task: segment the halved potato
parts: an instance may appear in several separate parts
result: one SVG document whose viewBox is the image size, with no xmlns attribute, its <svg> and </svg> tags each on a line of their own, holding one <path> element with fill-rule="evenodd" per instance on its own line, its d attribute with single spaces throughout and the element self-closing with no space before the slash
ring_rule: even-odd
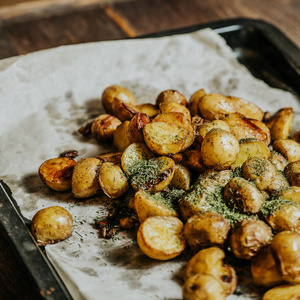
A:
<svg viewBox="0 0 300 300">
<path fill-rule="evenodd" d="M 40 210 L 35 214 L 32 220 L 31 227 L 31 231 L 36 241 L 39 246 L 44 246 L 48 244 L 53 244 L 61 241 L 71 236 L 72 234 L 73 223 L 73 219 L 71 215 L 67 210 L 62 207 L 58 206 L 52 206 Z"/>
<path fill-rule="evenodd" d="M 129 188 L 129 184 L 126 177 L 121 168 L 121 167 L 113 163 L 109 162 L 103 162 L 100 167 L 99 169 L 98 176 L 98 181 L 103 191 L 108 197 L 113 199 L 121 196 L 125 194 Z"/>
<path fill-rule="evenodd" d="M 176 124 L 171 124 L 163 122 L 153 122 L 146 125 L 143 130 L 144 138 L 145 142 L 151 151 L 159 155 L 163 155 L 174 154 L 181 152 L 184 148 L 186 144 L 186 140 L 187 140 L 190 134 L 186 129 Z"/>
<path fill-rule="evenodd" d="M 145 160 L 155 157 L 154 153 L 150 151 L 146 144 L 142 143 L 132 143 L 125 149 L 122 155 L 121 159 L 121 163 L 123 171 L 127 174 L 130 175 L 132 174 L 133 170 L 131 170 L 136 163 L 140 160 Z"/>
<path fill-rule="evenodd" d="M 116 149 L 121 152 L 125 150 L 131 143 L 128 138 L 127 134 L 127 130 L 129 126 L 130 121 L 125 121 L 117 127 L 113 135 L 113 144 Z"/>
<path fill-rule="evenodd" d="M 85 198 L 93 196 L 97 194 L 101 189 L 96 176 L 98 169 L 102 163 L 99 159 L 95 158 L 81 158 L 77 163 L 74 168 L 72 179 L 72 192 L 75 198 Z"/>
<path fill-rule="evenodd" d="M 169 201 L 165 199 L 161 193 L 152 194 L 148 192 L 140 190 L 140 191 L 136 192 L 134 198 L 134 207 L 139 219 L 139 222 L 142 223 L 149 217 L 156 216 L 169 216 L 178 217 L 178 214 L 176 210 L 174 205 Z"/>
<path fill-rule="evenodd" d="M 293 119 L 294 117 L 293 108 L 291 107 L 287 107 L 277 111 L 272 117 L 265 122 L 265 124 L 269 127 L 271 135 L 272 140 L 285 139 L 289 137 L 291 131 Z"/>
<path fill-rule="evenodd" d="M 159 110 L 156 105 L 155 105 L 151 103 L 143 103 L 135 106 L 141 111 L 139 112 L 144 113 L 150 117 L 154 117 L 159 114 Z"/>
<path fill-rule="evenodd" d="M 149 159 L 150 160 L 141 160 L 137 162 L 137 164 L 133 165 L 131 171 L 130 179 L 132 187 L 137 191 L 140 189 L 149 191 L 150 192 L 156 192 L 161 191 L 167 187 L 170 183 L 174 175 L 175 169 L 175 163 L 170 157 L 161 156 L 161 157 Z"/>
<path fill-rule="evenodd" d="M 186 243 L 184 238 L 183 233 L 184 224 L 178 218 L 170 216 L 154 216 L 146 219 L 141 225 L 138 231 L 137 236 L 137 241 L 139 246 L 143 253 L 152 258 L 158 260 L 169 260 L 176 257 L 182 253 L 186 246 Z"/>
<path fill-rule="evenodd" d="M 59 157 L 57 158 L 50 159 L 42 163 L 39 169 L 39 175 L 43 183 L 47 186 L 56 191 L 62 192 L 71 190 L 72 186 L 72 177 L 74 166 L 76 165 L 76 161 L 70 158 L 66 157 Z"/>
<path fill-rule="evenodd" d="M 280 139 L 279 140 L 275 140 L 273 144 L 273 149 L 278 152 L 282 154 L 288 161 L 289 163 L 292 162 L 299 160 L 300 160 L 300 144 L 293 140 L 289 139 L 284 139 L 286 140 Z"/>
<path fill-rule="evenodd" d="M 252 157 L 257 157 L 265 159 L 269 159 L 271 153 L 269 149 L 262 141 L 254 139 L 245 139 L 247 140 L 243 140 L 239 141 L 239 150 L 237 154 L 237 158 L 231 166 L 232 170 L 238 167 L 241 167 L 245 161 Z"/>
<path fill-rule="evenodd" d="M 138 108 L 135 106 L 129 103 L 127 103 L 115 97 L 112 103 L 112 111 L 114 116 L 115 116 L 122 121 L 131 120 L 134 115 L 140 112 Z"/>
<path fill-rule="evenodd" d="M 169 90 L 162 91 L 157 97 L 156 100 L 156 106 L 159 107 L 160 103 L 171 101 L 178 103 L 185 106 L 187 105 L 187 101 L 185 96 L 183 94 L 176 90 L 169 89 Z"/>
<path fill-rule="evenodd" d="M 170 187 L 177 189 L 181 189 L 188 190 L 190 186 L 191 180 L 191 174 L 189 170 L 184 166 L 179 164 L 176 164 L 175 167 L 174 175 L 170 183 Z"/>
</svg>

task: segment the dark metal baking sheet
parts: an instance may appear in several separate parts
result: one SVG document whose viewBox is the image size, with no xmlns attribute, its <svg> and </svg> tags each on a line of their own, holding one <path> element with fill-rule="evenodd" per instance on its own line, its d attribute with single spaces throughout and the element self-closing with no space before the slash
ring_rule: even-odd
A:
<svg viewBox="0 0 300 300">
<path fill-rule="evenodd" d="M 138 38 L 157 37 L 187 33 L 206 28 L 211 28 L 221 35 L 232 49 L 240 62 L 246 66 L 255 77 L 263 80 L 271 86 L 290 91 L 300 98 L 300 49 L 295 46 L 286 36 L 275 27 L 270 24 L 260 20 L 242 19 L 228 20 L 178 29 L 140 37 Z M 16 252 L 26 272 L 32 279 L 33 284 L 44 296 L 41 298 L 48 299 L 72 299 L 72 298 L 60 278 L 42 250 L 37 246 L 32 237 L 29 230 L 30 222 L 22 217 L 9 189 L 2 180 L 0 183 L 0 230 L 4 232 L 10 241 L 12 251 Z"/>
</svg>

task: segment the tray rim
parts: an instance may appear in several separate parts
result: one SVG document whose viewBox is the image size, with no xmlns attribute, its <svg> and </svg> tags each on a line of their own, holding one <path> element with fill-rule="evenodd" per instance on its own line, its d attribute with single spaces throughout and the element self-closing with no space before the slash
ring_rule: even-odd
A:
<svg viewBox="0 0 300 300">
<path fill-rule="evenodd" d="M 241 28 L 252 27 L 256 28 L 263 33 L 265 37 L 269 39 L 272 43 L 284 56 L 290 65 L 299 75 L 300 80 L 300 49 L 285 35 L 275 26 L 263 20 L 244 18 L 234 18 L 204 23 L 172 29 L 172 30 L 161 31 L 145 35 L 134 37 L 134 39 L 152 38 L 190 33 L 196 31 L 207 28 L 211 28 L 219 34 L 228 31 L 232 31 L 232 29 L 241 30 Z M 0 196 L 2 193 L 2 198 L 0 197 L 0 207 L 5 206 L 9 210 L 11 214 L 10 218 L 14 218 L 19 225 L 23 227 L 24 237 L 31 241 L 36 248 L 36 252 L 34 252 L 40 256 L 40 261 L 44 263 L 44 266 L 52 277 L 51 280 L 55 286 L 57 286 L 61 294 L 57 298 L 52 294 L 45 293 L 44 299 L 64 299 L 71 300 L 72 298 L 64 283 L 47 256 L 36 243 L 29 230 L 25 219 L 20 212 L 16 202 L 14 203 L 13 198 L 7 191 L 8 186 L 4 181 L 0 179 Z M 3 221 L 3 210 L 0 208 L 0 226 L 5 232 L 15 252 L 18 253 L 26 269 L 40 290 L 45 290 L 45 287 L 40 279 L 37 280 L 37 272 L 31 268 L 25 258 L 26 254 L 19 240 L 11 235 L 10 223 Z M 7 197 L 8 198 L 3 200 L 4 196 L 2 190 Z"/>
</svg>

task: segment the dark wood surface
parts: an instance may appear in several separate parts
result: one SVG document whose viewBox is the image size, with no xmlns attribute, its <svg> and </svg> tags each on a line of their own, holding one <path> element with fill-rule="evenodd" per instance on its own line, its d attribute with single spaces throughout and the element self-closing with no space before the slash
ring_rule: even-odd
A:
<svg viewBox="0 0 300 300">
<path fill-rule="evenodd" d="M 250 1 L 242 0 L 188 0 L 137 0 L 135 1 L 116 2 L 104 5 L 95 1 L 87 1 L 87 5 L 81 1 L 79 5 L 69 4 L 59 5 L 56 0 L 57 7 L 48 1 L 48 5 L 39 6 L 37 2 L 31 2 L 27 9 L 18 6 L 6 8 L 0 8 L 0 58 L 6 58 L 39 50 L 63 45 L 117 39 L 128 37 L 135 37 L 141 35 L 214 21 L 242 17 L 264 20 L 276 26 L 300 48 L 300 32 L 298 24 L 300 12 L 300 0 L 254 0 Z M 4 234 L 0 229 L 0 299 L 38 299 L 39 293 L 34 286 L 31 280 L 26 273 Z"/>
</svg>

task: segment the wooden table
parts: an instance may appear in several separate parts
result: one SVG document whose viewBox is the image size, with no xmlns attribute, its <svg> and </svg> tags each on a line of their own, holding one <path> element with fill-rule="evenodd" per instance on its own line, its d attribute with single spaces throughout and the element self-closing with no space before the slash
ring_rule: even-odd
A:
<svg viewBox="0 0 300 300">
<path fill-rule="evenodd" d="M 258 19 L 262 19 L 276 26 L 288 36 L 294 43 L 300 47 L 300 34 L 298 23 L 300 12 L 300 2 L 296 0 L 254 0 L 250 1 L 242 0 L 154 0 L 119 1 L 108 4 L 102 4 L 95 0 L 82 0 L 76 1 L 60 0 L 42 2 L 34 2 L 0 9 L 0 58 L 5 58 L 34 51 L 63 45 L 126 38 L 203 23 L 231 18 L 242 17 Z M 4 234 L 0 230 L 0 299 L 38 299 L 39 291 L 35 290 L 32 283 L 21 266 Z"/>
</svg>

